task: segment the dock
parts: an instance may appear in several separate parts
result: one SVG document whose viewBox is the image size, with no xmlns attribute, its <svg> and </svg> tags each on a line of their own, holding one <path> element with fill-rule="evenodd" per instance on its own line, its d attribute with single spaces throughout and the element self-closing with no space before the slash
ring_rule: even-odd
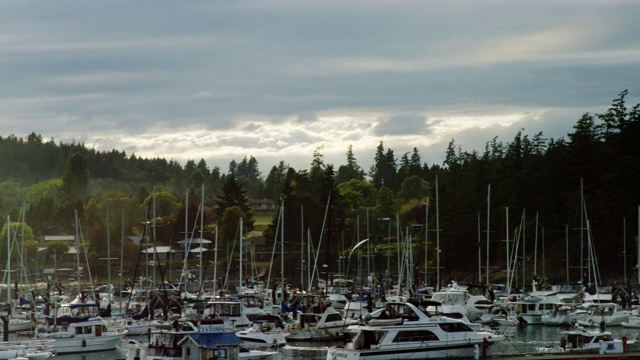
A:
<svg viewBox="0 0 640 360">
<path fill-rule="evenodd" d="M 525 354 L 512 356 L 508 355 L 489 356 L 488 359 L 498 359 L 521 360 L 566 360 L 599 359 L 640 359 L 640 352 L 627 352 L 629 353 L 617 354 L 609 354 L 587 353 L 576 353 L 554 354 L 533 354 L 527 355 Z"/>
</svg>

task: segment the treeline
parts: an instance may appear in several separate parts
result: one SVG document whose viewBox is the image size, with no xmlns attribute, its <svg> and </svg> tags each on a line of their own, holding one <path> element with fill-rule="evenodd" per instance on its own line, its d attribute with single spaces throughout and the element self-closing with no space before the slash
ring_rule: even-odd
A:
<svg viewBox="0 0 640 360">
<path fill-rule="evenodd" d="M 368 237 L 373 254 L 365 265 L 378 274 L 397 271 L 398 239 L 412 240 L 415 281 L 436 284 L 436 243 L 439 239 L 442 280 L 478 280 L 478 252 L 482 250 L 482 267 L 485 263 L 486 240 L 490 241 L 490 270 L 495 281 L 504 277 L 507 239 L 524 238 L 525 256 L 518 259 L 519 270 L 525 265 L 527 283 L 534 274 L 557 280 L 580 280 L 580 258 L 587 259 L 585 239 L 592 239 L 603 281 L 622 279 L 626 259 L 627 278 L 631 278 L 637 259 L 636 237 L 640 199 L 640 104 L 627 109 L 625 90 L 604 114 L 583 114 L 566 138 L 546 139 L 541 131 L 531 136 L 520 130 L 510 142 L 491 139 L 482 151 L 461 149 L 451 140 L 443 164 L 425 164 L 417 149 L 401 155 L 379 142 L 371 169 L 361 169 L 349 146 L 344 164 L 337 167 L 324 161 L 321 147 L 315 151 L 309 169 L 295 169 L 282 161 L 272 167 L 267 175 L 261 174 L 254 156 L 231 162 L 227 172 L 208 167 L 205 160 L 189 161 L 183 166 L 173 160 L 141 158 L 118 150 L 100 152 L 78 143 L 56 143 L 33 133 L 24 138 L 14 136 L 0 137 L 0 209 L 14 219 L 20 219 L 20 207 L 26 202 L 28 223 L 36 236 L 70 233 L 74 210 L 80 210 L 84 229 L 89 229 L 94 257 L 106 255 L 104 212 L 108 204 L 127 213 L 125 224 L 110 220 L 114 230 L 124 226 L 128 234 L 145 232 L 138 224 L 149 217 L 149 203 L 154 189 L 162 195 L 162 210 L 157 215 L 165 224 L 158 242 L 167 243 L 180 239 L 185 213 L 184 203 L 189 190 L 189 223 L 195 224 L 202 185 L 205 190 L 205 238 L 211 238 L 213 223 L 227 223 L 221 243 L 230 245 L 235 234 L 232 222 L 242 215 L 250 228 L 253 218 L 247 206 L 247 198 L 267 198 L 285 206 L 282 214 L 278 211 L 264 235 L 270 241 L 282 230 L 286 241 L 286 274 L 299 282 L 301 245 L 309 240 L 320 253 L 318 267 L 325 263 L 334 272 L 348 268 L 352 277 L 356 263 L 345 260 L 353 244 Z M 581 215 L 581 183 L 583 191 L 588 223 Z M 570 274 L 566 274 L 566 240 L 568 238 Z M 280 216 L 284 216 L 284 226 L 278 225 Z M 236 207 L 231 214 L 221 211 Z M 424 220 L 428 214 L 428 232 Z M 429 238 L 425 249 L 425 232 Z"/>
</svg>

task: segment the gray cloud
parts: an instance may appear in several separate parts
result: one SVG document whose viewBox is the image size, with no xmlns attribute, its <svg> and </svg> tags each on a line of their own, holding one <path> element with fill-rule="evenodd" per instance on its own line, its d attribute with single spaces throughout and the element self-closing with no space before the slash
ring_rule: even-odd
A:
<svg viewBox="0 0 640 360">
<path fill-rule="evenodd" d="M 448 2 L 436 1 L 336 1 L 322 2 L 266 1 L 229 2 L 187 1 L 92 2 L 69 0 L 52 2 L 8 1 L 0 4 L 0 121 L 4 134 L 25 135 L 33 131 L 58 141 L 82 140 L 102 150 L 119 149 L 132 153 L 183 160 L 204 157 L 210 163 L 226 168 L 230 160 L 253 154 L 266 169 L 281 159 L 299 168 L 308 166 L 315 148 L 323 145 L 327 162 L 344 163 L 347 146 L 352 143 L 361 163 L 370 162 L 381 139 L 399 155 L 417 146 L 425 162 L 440 163 L 448 142 L 453 138 L 466 149 L 481 147 L 496 135 L 510 139 L 520 127 L 557 138 L 566 134 L 584 111 L 606 108 L 622 89 L 630 89 L 629 103 L 636 103 L 640 93 L 640 27 L 637 21 L 640 3 L 624 1 L 539 1 L 532 3 L 501 0 Z"/>
<path fill-rule="evenodd" d="M 380 119 L 376 126 L 373 128 L 373 133 L 378 136 L 391 136 L 414 135 L 428 135 L 427 120 L 424 116 L 412 114 L 407 115 L 395 115 L 385 119 Z"/>
</svg>

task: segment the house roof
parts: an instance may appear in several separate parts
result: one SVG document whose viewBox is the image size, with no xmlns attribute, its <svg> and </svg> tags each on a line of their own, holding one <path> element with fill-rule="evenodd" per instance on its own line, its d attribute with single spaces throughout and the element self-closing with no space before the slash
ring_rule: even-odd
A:
<svg viewBox="0 0 640 360">
<path fill-rule="evenodd" d="M 45 235 L 44 237 L 44 241 L 75 241 L 75 236 L 73 235 Z"/>
<path fill-rule="evenodd" d="M 209 249 L 205 248 L 200 246 L 189 250 L 189 252 L 194 253 L 199 253 L 207 251 L 209 251 Z"/>
<path fill-rule="evenodd" d="M 187 239 L 176 242 L 179 244 L 185 244 L 189 243 L 194 244 L 208 244 L 212 241 L 201 238 L 195 238 L 191 239 Z"/>
<path fill-rule="evenodd" d="M 170 246 L 157 246 L 154 248 L 155 247 L 150 247 L 141 251 L 143 253 L 168 253 L 172 251 L 172 250 Z"/>
</svg>

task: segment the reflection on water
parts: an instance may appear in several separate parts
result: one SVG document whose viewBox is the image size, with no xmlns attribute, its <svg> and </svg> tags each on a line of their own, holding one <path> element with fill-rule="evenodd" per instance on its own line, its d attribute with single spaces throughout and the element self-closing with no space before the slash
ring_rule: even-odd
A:
<svg viewBox="0 0 640 360">
<path fill-rule="evenodd" d="M 540 325 L 534 325 L 530 326 L 517 326 L 512 328 L 513 336 L 509 337 L 505 341 L 494 344 L 490 350 L 490 355 L 511 355 L 536 354 L 538 348 L 548 345 L 557 345 L 561 337 L 561 332 L 570 329 L 565 327 L 555 327 Z M 326 359 L 326 347 L 334 345 L 339 345 L 342 343 L 307 343 L 299 342 L 297 343 L 288 343 L 286 347 L 282 348 L 276 359 L 283 360 L 301 359 L 312 360 L 322 360 Z M 611 332 L 614 338 L 621 338 L 625 335 L 629 340 L 637 338 L 637 330 L 617 326 L 608 328 L 607 331 Z M 636 351 L 640 348 L 639 344 L 630 345 L 630 350 Z"/>
<path fill-rule="evenodd" d="M 51 359 L 60 360 L 117 360 L 126 359 L 126 350 L 113 350 L 111 351 L 106 351 L 86 353 L 68 354 L 57 355 Z"/>
<path fill-rule="evenodd" d="M 567 327 L 558 327 L 539 325 L 532 325 L 530 326 L 516 326 L 514 336 L 500 343 L 495 344 L 491 349 L 491 354 L 499 355 L 504 354 L 536 354 L 539 347 L 558 345 L 563 331 L 571 329 Z M 612 333 L 613 337 L 619 339 L 625 336 L 630 340 L 637 339 L 637 330 L 626 328 L 619 326 L 607 328 L 606 330 Z M 638 350 L 638 344 L 634 344 L 630 346 L 630 350 Z"/>
</svg>

